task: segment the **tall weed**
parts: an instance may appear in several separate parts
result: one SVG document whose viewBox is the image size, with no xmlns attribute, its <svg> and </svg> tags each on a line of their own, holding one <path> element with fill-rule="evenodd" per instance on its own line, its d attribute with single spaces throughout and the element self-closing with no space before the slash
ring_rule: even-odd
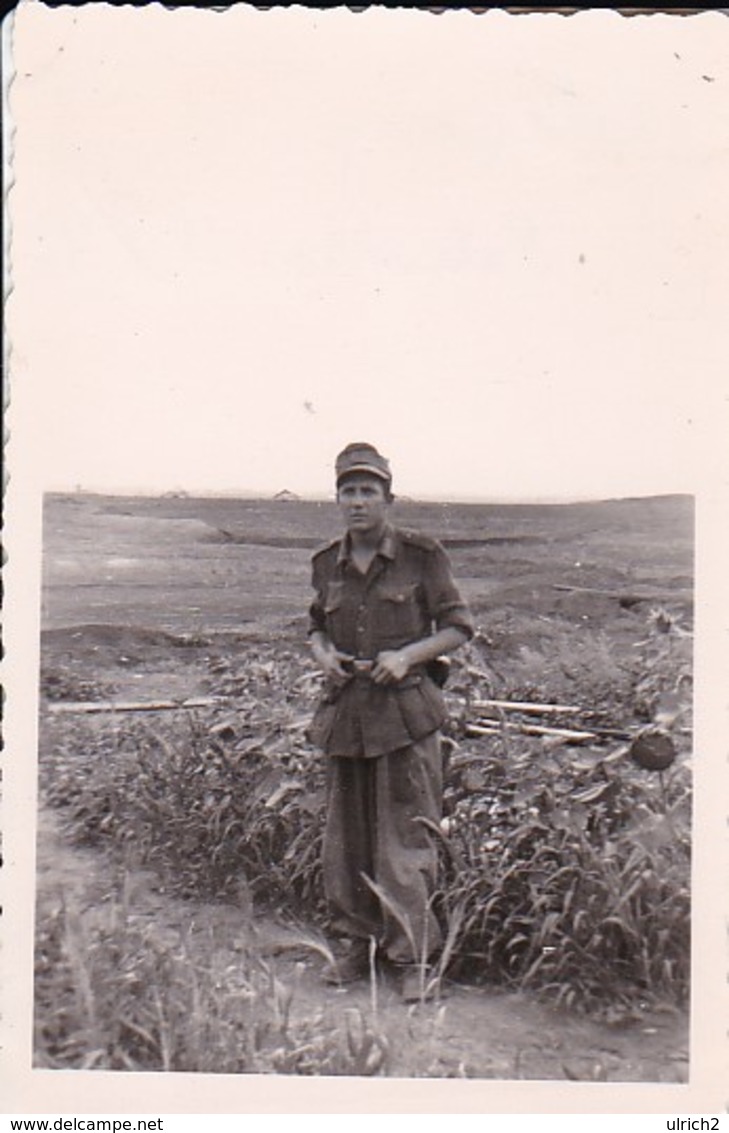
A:
<svg viewBox="0 0 729 1133">
<path fill-rule="evenodd" d="M 285 1073 L 370 1076 L 388 1072 L 389 1042 L 386 1035 L 361 1011 L 304 1013 L 297 1001 L 296 983 L 281 981 L 274 966 L 252 947 L 239 947 L 234 963 L 215 960 L 221 953 L 212 934 L 165 930 L 152 923 L 143 923 L 116 901 L 108 904 L 104 915 L 92 923 L 75 904 L 67 900 L 41 910 L 37 946 L 35 1011 L 36 1019 L 35 1051 L 37 1064 L 49 1068 L 187 1071 L 214 1073 Z"/>
</svg>

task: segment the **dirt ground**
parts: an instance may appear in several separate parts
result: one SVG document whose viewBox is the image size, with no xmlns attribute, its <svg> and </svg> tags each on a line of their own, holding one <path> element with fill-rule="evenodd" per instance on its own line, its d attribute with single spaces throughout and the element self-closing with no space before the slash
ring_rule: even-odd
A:
<svg viewBox="0 0 729 1133">
<path fill-rule="evenodd" d="M 116 699 L 184 698 L 204 694 L 210 648 L 226 649 L 225 633 L 246 620 L 251 633 L 290 632 L 301 623 L 299 600 L 307 593 L 309 552 L 267 548 L 253 560 L 204 540 L 199 519 L 107 515 L 101 524 L 96 503 L 81 509 L 57 506 L 47 523 L 42 660 L 45 670 L 110 687 Z M 270 916 L 253 918 L 235 905 L 175 900 L 162 892 L 153 874 L 135 874 L 129 896 L 133 914 L 172 932 L 213 930 L 221 970 L 234 971 L 243 938 L 252 939 L 284 981 L 296 987 L 293 1010 L 304 1018 L 320 1011 L 375 1010 L 390 1034 L 403 1038 L 393 1044 L 391 1074 L 406 1075 L 418 1049 L 433 1075 L 509 1079 L 575 1079 L 593 1081 L 685 1082 L 688 1077 L 688 1019 L 675 1009 L 655 1010 L 636 1002 L 634 1011 L 596 1019 L 558 1012 L 529 996 L 499 989 L 447 984 L 436 1003 L 406 1007 L 386 978 L 333 990 L 321 981 L 322 958 L 302 946 L 296 928 Z M 39 822 L 38 865 L 38 906 L 51 905 L 60 891 L 73 892 L 82 917 L 93 918 L 107 886 L 109 865 L 101 854 L 69 846 L 57 812 L 43 812 Z M 675 560 L 670 569 L 652 573 L 639 558 L 632 576 L 618 569 L 604 576 L 601 584 L 667 585 L 684 590 L 690 570 L 690 533 L 686 528 L 679 556 L 673 523 Z M 520 580 L 524 592 L 548 605 L 566 598 L 534 584 L 531 576 Z M 596 585 L 582 535 L 584 564 L 560 542 L 560 557 L 571 560 Z M 640 626 L 621 608 L 623 636 L 640 635 Z M 266 578 L 266 609 L 259 604 L 261 570 Z M 531 566 L 534 576 L 544 548 L 535 546 Z M 176 636 L 184 625 L 190 633 L 183 648 Z M 600 608 L 600 598 L 585 606 L 592 618 Z M 174 555 L 184 545 L 193 549 L 188 559 Z M 627 564 L 635 548 L 623 548 Z M 572 577 L 559 566 L 555 577 Z M 515 586 L 513 564 L 509 584 Z"/>
</svg>

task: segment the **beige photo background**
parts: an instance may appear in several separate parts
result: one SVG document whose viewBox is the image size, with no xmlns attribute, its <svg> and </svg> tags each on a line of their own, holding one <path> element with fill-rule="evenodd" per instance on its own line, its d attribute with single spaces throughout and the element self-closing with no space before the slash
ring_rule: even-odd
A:
<svg viewBox="0 0 729 1133">
<path fill-rule="evenodd" d="M 6 23 L 6 312 L 10 406 L 6 644 L 8 782 L 3 822 L 7 842 L 4 1067 L 13 1112 L 471 1111 L 711 1112 L 726 1106 L 729 1065 L 725 930 L 729 876 L 726 830 L 728 643 L 726 525 L 729 501 L 727 335 L 729 262 L 729 19 L 720 14 L 624 18 L 611 11 L 564 16 L 382 11 L 115 9 L 100 5 L 55 9 L 27 2 Z M 29 1067 L 41 495 L 45 490 L 162 491 L 330 495 L 333 454 L 351 439 L 371 439 L 394 460 L 398 493 L 423 499 L 556 500 L 687 492 L 697 499 L 697 764 L 694 987 L 690 1086 L 609 1088 L 578 1083 L 339 1082 L 243 1079 L 34 1071 Z"/>
</svg>

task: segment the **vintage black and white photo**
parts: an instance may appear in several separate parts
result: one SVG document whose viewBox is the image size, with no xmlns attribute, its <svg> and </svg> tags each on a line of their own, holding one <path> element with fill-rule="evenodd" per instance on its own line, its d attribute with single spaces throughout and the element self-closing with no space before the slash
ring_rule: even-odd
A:
<svg viewBox="0 0 729 1133">
<path fill-rule="evenodd" d="M 20 7 L 12 31 L 12 287 L 6 303 L 10 342 L 9 639 L 16 644 L 9 681 L 9 742 L 27 747 L 7 786 L 25 977 L 19 984 L 18 1107 L 37 1089 L 62 1111 L 70 1071 L 99 1112 L 133 1080 L 164 1108 L 246 1110 L 276 1075 L 293 1100 L 301 1079 L 321 1079 L 320 1106 L 345 1078 L 372 1111 L 401 1088 L 402 1105 L 484 1108 L 534 1086 L 525 1106 L 641 1109 L 681 1095 L 719 1106 L 721 926 L 726 903 L 722 742 L 720 518 L 725 501 L 727 386 L 720 351 L 726 260 L 726 20 L 628 20 L 596 11 L 571 19 L 403 11 Z"/>
</svg>

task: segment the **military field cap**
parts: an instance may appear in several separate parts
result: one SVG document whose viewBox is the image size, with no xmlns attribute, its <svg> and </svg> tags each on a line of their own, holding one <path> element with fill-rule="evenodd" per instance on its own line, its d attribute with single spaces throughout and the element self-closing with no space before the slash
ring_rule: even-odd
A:
<svg viewBox="0 0 729 1133">
<path fill-rule="evenodd" d="M 391 484 L 392 476 L 388 460 L 380 454 L 373 445 L 363 442 L 357 442 L 347 445 L 336 458 L 335 469 L 337 486 L 345 476 L 357 472 L 367 473 L 375 476 Z"/>
</svg>

